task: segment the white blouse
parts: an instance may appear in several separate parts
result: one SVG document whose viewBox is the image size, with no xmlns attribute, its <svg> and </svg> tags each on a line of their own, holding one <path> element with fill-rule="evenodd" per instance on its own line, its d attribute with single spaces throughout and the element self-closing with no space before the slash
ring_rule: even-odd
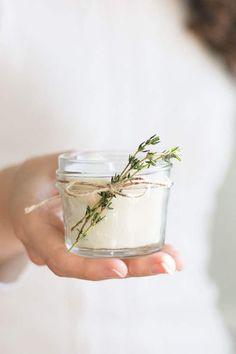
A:
<svg viewBox="0 0 236 354">
<path fill-rule="evenodd" d="M 169 207 L 167 239 L 181 251 L 186 264 L 186 270 L 171 277 L 167 276 L 98 282 L 58 278 L 46 268 L 29 265 L 21 280 L 0 291 L 0 352 L 6 354 L 32 353 L 37 354 L 85 354 L 158 353 L 165 354 L 192 353 L 230 354 L 232 342 L 217 306 L 217 289 L 207 272 L 210 246 L 209 231 L 213 222 L 212 215 L 216 201 L 216 195 L 227 171 L 232 145 L 232 133 L 235 105 L 233 84 L 221 66 L 184 27 L 184 10 L 176 0 L 39 0 L 0 0 L 0 115 L 1 119 L 0 140 L 0 167 L 18 162 L 35 155 L 71 149 L 87 150 L 119 148 L 132 150 L 140 141 L 156 133 L 160 134 L 164 147 L 180 145 L 183 152 L 183 162 L 176 164 L 173 173 L 174 185 Z"/>
</svg>

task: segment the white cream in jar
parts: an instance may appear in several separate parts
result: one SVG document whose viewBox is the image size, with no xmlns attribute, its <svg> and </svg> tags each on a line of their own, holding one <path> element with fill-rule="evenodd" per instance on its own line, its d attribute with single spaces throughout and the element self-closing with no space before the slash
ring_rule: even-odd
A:
<svg viewBox="0 0 236 354">
<path fill-rule="evenodd" d="M 171 163 L 160 161 L 157 165 L 143 172 L 139 175 L 146 184 L 131 186 L 122 193 L 125 195 L 118 195 L 112 199 L 112 210 L 107 210 L 105 217 L 103 220 L 91 228 L 85 238 L 79 239 L 72 249 L 72 252 L 82 256 L 95 257 L 122 257 L 137 256 L 151 253 L 161 249 L 164 243 L 168 200 L 171 185 L 170 176 Z M 127 162 L 127 154 L 123 154 L 104 152 L 89 152 L 85 153 L 66 153 L 59 156 L 59 167 L 57 173 L 57 186 L 62 196 L 65 228 L 65 241 L 68 249 L 74 243 L 78 234 L 78 230 L 72 230 L 72 228 L 85 214 L 88 204 L 91 208 L 100 196 L 96 192 L 96 186 L 105 186 L 110 182 L 111 178 L 115 173 L 119 173 Z M 86 185 L 80 190 L 78 195 L 74 196 L 67 193 L 66 188 L 73 181 L 85 182 L 95 187 L 86 189 Z M 79 183 L 77 189 L 80 189 Z"/>
</svg>

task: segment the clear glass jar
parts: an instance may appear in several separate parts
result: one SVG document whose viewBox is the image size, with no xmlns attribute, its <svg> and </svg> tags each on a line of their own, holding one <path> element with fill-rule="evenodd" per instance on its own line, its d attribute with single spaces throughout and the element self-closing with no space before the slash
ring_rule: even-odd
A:
<svg viewBox="0 0 236 354">
<path fill-rule="evenodd" d="M 171 163 L 160 161 L 158 165 L 142 172 L 138 176 L 142 182 L 128 187 L 112 199 L 112 209 L 107 211 L 104 219 L 92 227 L 85 238 L 81 239 L 72 247 L 71 251 L 76 254 L 89 257 L 117 257 L 122 258 L 134 256 L 139 256 L 152 253 L 161 249 L 164 243 L 169 192 L 172 184 L 170 178 Z M 92 207 L 99 197 L 98 192 L 109 184 L 112 176 L 121 171 L 127 163 L 127 153 L 105 152 L 101 152 L 66 153 L 59 156 L 59 166 L 57 172 L 57 186 L 62 197 L 65 229 L 65 242 L 68 249 L 73 245 L 78 234 L 78 230 L 72 228 L 85 214 L 88 205 Z M 76 194 L 68 192 L 68 184 Z"/>
</svg>

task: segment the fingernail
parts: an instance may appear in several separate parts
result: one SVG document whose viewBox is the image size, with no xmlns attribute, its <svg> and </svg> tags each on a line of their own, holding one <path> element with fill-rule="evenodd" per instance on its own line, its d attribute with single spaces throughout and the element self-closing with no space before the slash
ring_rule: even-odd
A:
<svg viewBox="0 0 236 354">
<path fill-rule="evenodd" d="M 106 278 L 108 279 L 117 278 L 124 278 L 126 276 L 126 272 L 119 269 L 120 270 L 113 268 L 108 270 L 107 270 L 105 274 Z"/>
<path fill-rule="evenodd" d="M 171 275 L 173 275 L 175 273 L 176 269 L 176 264 L 174 260 L 171 256 L 167 255 L 166 255 L 163 262 L 161 262 L 161 265 L 165 271 L 167 273 Z"/>
<path fill-rule="evenodd" d="M 123 273 L 120 271 L 116 269 L 113 269 L 111 270 L 113 274 L 113 277 L 122 278 L 123 278 L 127 275 L 124 273 Z"/>
</svg>

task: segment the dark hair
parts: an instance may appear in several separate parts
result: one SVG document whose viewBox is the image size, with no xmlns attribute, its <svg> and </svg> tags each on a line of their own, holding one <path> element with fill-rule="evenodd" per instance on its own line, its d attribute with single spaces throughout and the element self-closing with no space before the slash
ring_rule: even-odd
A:
<svg viewBox="0 0 236 354">
<path fill-rule="evenodd" d="M 227 66 L 236 74 L 236 0 L 184 0 L 187 4 L 189 8 L 189 27 L 204 41 L 209 45 L 211 49 L 222 56 Z"/>
</svg>

